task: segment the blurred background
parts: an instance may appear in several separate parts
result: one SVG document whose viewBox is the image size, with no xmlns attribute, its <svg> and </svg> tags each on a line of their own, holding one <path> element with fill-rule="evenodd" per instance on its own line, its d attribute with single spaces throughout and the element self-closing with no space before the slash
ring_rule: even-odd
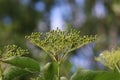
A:
<svg viewBox="0 0 120 80">
<path fill-rule="evenodd" d="M 81 31 L 81 36 L 84 35 L 93 35 L 97 34 L 99 39 L 95 42 L 89 44 L 77 50 L 70 54 L 68 60 L 70 64 L 67 64 L 73 67 L 69 69 L 74 72 L 77 68 L 94 69 L 104 69 L 103 65 L 100 64 L 94 60 L 94 57 L 99 55 L 99 53 L 107 49 L 109 50 L 118 48 L 120 44 L 120 0 L 0 0 L 0 48 L 1 48 L 5 45 L 11 44 L 15 44 L 24 48 L 28 48 L 30 51 L 33 58 L 40 61 L 41 63 L 45 63 L 49 60 L 42 50 L 26 41 L 25 36 L 35 31 L 46 32 L 52 29 L 56 29 L 58 26 L 61 30 L 65 30 L 69 29 L 74 28 Z"/>
</svg>

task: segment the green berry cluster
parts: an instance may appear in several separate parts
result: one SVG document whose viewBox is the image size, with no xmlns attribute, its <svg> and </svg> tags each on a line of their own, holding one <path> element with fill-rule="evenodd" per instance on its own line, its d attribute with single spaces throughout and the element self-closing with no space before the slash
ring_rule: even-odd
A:
<svg viewBox="0 0 120 80">
<path fill-rule="evenodd" d="M 8 45 L 4 47 L 3 51 L 2 58 L 8 58 L 14 56 L 19 56 L 30 53 L 27 51 L 29 50 L 25 50 L 20 47 L 19 47 L 15 45 Z"/>
<path fill-rule="evenodd" d="M 109 68 L 113 70 L 117 70 L 120 71 L 120 48 L 116 50 L 114 50 L 110 51 L 112 52 L 108 51 L 107 50 L 100 54 L 100 56 L 95 59 L 98 61 L 99 61 Z"/>
<path fill-rule="evenodd" d="M 79 48 L 82 46 L 87 44 L 95 40 L 96 38 L 96 36 L 80 36 L 80 31 L 78 31 L 73 29 L 69 31 L 61 31 L 61 30 L 57 28 L 57 30 L 52 30 L 49 32 L 43 33 L 39 32 L 35 32 L 28 36 L 25 37 L 32 43 L 36 45 L 42 49 L 47 53 L 56 61 L 57 61 L 61 58 L 63 58 L 66 54 Z"/>
</svg>

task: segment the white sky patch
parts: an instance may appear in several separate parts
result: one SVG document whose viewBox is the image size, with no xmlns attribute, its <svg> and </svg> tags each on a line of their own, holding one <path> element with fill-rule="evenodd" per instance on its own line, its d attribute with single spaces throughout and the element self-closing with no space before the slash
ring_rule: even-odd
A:
<svg viewBox="0 0 120 80">
<path fill-rule="evenodd" d="M 41 12 L 45 10 L 45 4 L 41 1 L 37 1 L 39 2 L 36 2 L 34 6 L 36 11 Z"/>
<path fill-rule="evenodd" d="M 32 0 L 18 0 L 24 5 L 28 5 L 31 1 Z"/>
<path fill-rule="evenodd" d="M 75 0 L 76 4 L 80 6 L 84 6 L 85 0 Z"/>
<path fill-rule="evenodd" d="M 9 16 L 7 15 L 3 17 L 3 23 L 6 25 L 10 25 L 12 22 L 12 18 Z"/>
<path fill-rule="evenodd" d="M 63 3 L 65 4 L 61 4 L 59 7 L 60 10 L 63 18 L 66 19 L 71 19 L 72 18 L 71 14 L 72 16 L 71 9 L 71 8 L 69 4 L 67 3 Z M 67 11 L 67 12 L 66 13 L 66 11 Z"/>
<path fill-rule="evenodd" d="M 51 12 L 50 20 L 51 22 L 51 29 L 52 29 L 56 30 L 57 28 L 57 27 L 62 30 L 64 30 L 64 23 L 65 25 L 63 18 L 62 19 L 62 14 L 59 8 L 58 7 L 54 7 Z"/>
<path fill-rule="evenodd" d="M 93 9 L 92 14 L 99 18 L 104 18 L 106 15 L 106 10 L 102 2 L 101 1 L 97 1 Z"/>
</svg>

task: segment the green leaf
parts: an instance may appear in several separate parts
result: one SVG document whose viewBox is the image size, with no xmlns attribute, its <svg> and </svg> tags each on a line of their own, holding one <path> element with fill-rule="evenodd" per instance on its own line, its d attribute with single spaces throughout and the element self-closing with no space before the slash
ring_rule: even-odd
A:
<svg viewBox="0 0 120 80">
<path fill-rule="evenodd" d="M 14 66 L 11 67 L 7 69 L 3 72 L 3 80 L 13 80 L 17 79 L 22 76 L 24 76 L 28 74 L 29 74 L 29 72 L 20 68 L 16 67 L 12 67 Z"/>
<path fill-rule="evenodd" d="M 104 72 L 106 71 L 102 72 L 97 75 L 96 76 L 94 79 L 95 80 L 120 80 L 120 74 L 118 72 L 108 71 Z"/>
<path fill-rule="evenodd" d="M 119 80 L 120 78 L 120 74 L 118 72 L 108 71 L 98 71 L 84 70 L 79 70 L 73 74 L 71 78 L 71 80 Z"/>
<path fill-rule="evenodd" d="M 77 70 L 77 72 L 76 72 L 72 75 L 70 80 L 93 80 L 95 76 L 96 72 L 87 70 Z"/>
<path fill-rule="evenodd" d="M 40 72 L 40 66 L 38 62 L 30 58 L 26 57 L 12 56 L 14 57 L 11 57 L 7 59 L 3 60 L 3 62 L 10 64 L 14 66 L 15 66 L 25 69 L 29 71 L 36 72 Z"/>
<path fill-rule="evenodd" d="M 55 76 L 57 69 L 57 65 L 54 63 L 49 63 L 51 62 L 47 63 L 44 67 L 44 76 L 45 80 L 49 80 L 47 79 L 51 80 L 55 80 Z"/>
<path fill-rule="evenodd" d="M 60 77 L 60 80 L 69 80 L 65 77 Z"/>
</svg>

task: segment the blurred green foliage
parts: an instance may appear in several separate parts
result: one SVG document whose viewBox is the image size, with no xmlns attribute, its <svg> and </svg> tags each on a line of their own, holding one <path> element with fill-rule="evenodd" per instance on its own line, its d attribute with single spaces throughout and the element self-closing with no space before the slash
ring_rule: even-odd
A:
<svg viewBox="0 0 120 80">
<path fill-rule="evenodd" d="M 6 47 L 2 50 L 1 51 L 1 61 L 0 59 L 1 63 L 2 61 L 0 69 L 1 73 L 0 78 L 1 76 L 2 80 L 19 80 L 23 79 L 28 80 L 63 80 L 69 80 L 67 79 L 74 80 L 106 80 L 111 79 L 118 80 L 120 77 L 119 73 L 113 70 L 111 71 L 101 71 L 83 70 L 78 70 L 72 75 L 67 75 L 66 78 L 64 74 L 67 72 L 64 72 L 63 70 L 69 71 L 70 64 L 65 63 L 61 62 L 61 56 L 59 59 L 59 55 L 63 54 L 62 53 L 58 55 L 58 54 L 58 52 L 55 55 L 57 55 L 58 56 L 54 56 L 54 54 L 54 53 L 48 53 L 48 55 L 52 55 L 52 57 L 54 61 L 49 62 L 46 64 L 42 66 L 40 63 L 33 59 L 28 57 L 22 57 L 22 55 L 27 55 L 25 54 L 29 52 L 28 51 L 16 46 L 17 45 L 7 45 L 9 46 L 4 46 Z M 27 36 L 27 38 L 31 41 L 32 39 L 33 44 L 35 44 L 44 49 L 43 47 L 49 44 L 51 43 L 51 39 L 56 36 L 57 36 L 56 41 L 59 41 L 61 36 L 63 35 L 65 37 L 61 39 L 67 38 L 65 40 L 67 40 L 69 36 L 71 41 L 75 39 L 71 37 L 74 37 L 71 35 L 75 34 L 76 35 L 80 33 L 73 30 L 71 31 L 73 32 L 67 32 L 66 34 L 58 29 L 55 31 L 51 30 L 48 35 L 46 32 L 46 35 L 42 36 L 42 33 L 37 35 L 37 37 L 34 33 L 32 36 Z M 110 57 L 110 58 L 113 57 L 113 59 L 108 63 L 106 64 L 110 64 L 109 63 L 113 65 L 115 61 L 115 65 L 118 62 L 119 62 L 119 55 L 118 57 L 119 50 L 117 51 L 112 51 L 114 52 L 110 54 L 111 56 L 109 56 L 108 52 L 102 53 L 102 59 L 103 57 L 105 61 Z M 48 44 L 40 45 L 41 43 L 39 44 L 39 41 L 46 41 L 46 36 L 48 36 L 50 37 L 48 41 L 47 39 L 47 42 Z M 5 70 L 2 69 L 3 62 L 4 63 L 10 64 L 11 65 L 7 66 Z M 57 43 L 60 44 L 56 46 L 59 47 L 58 49 L 55 50 L 57 51 L 60 49 L 63 44 Z M 91 37 L 93 38 L 90 38 L 90 42 L 95 40 L 95 37 Z M 51 35 L 52 37 L 49 36 L 52 32 L 56 33 L 55 35 Z M 79 36 L 73 36 L 79 38 L 80 38 L 80 42 L 81 41 L 81 37 Z M 74 48 L 74 46 L 77 50 L 78 47 L 76 47 L 72 44 L 73 47 L 70 48 Z M 83 41 L 87 39 L 83 37 L 84 40 Z M 84 43 L 84 45 L 89 43 L 87 42 L 88 43 Z M 65 49 L 68 47 L 64 47 Z M 67 69 L 69 70 L 65 69 L 65 68 L 69 68 Z M 89 39 L 89 37 L 86 38 Z M 64 40 L 62 41 L 66 42 Z M 63 65 L 64 66 L 66 67 L 64 68 Z M 63 33 L 64 33 L 64 34 L 60 34 Z M 46 50 L 49 51 L 51 50 Z M 50 44 L 49 46 L 51 46 Z M 69 48 L 68 50 L 70 50 Z M 106 55 L 107 53 L 107 57 Z M 64 73 L 62 74 L 60 73 Z M 72 33 L 74 34 L 71 34 Z M 6 53 L 3 53 L 4 52 Z M 117 59 L 117 62 L 116 61 Z M 61 66 L 62 65 L 62 68 Z M 109 65 L 108 66 L 109 68 Z"/>
<path fill-rule="evenodd" d="M 23 37 L 27 34 L 29 34 L 34 31 L 38 31 L 37 29 L 37 25 L 38 21 L 42 21 L 42 20 L 46 22 L 47 26 L 50 25 L 50 19 L 49 21 L 50 13 L 50 12 L 55 4 L 56 0 L 42 0 L 46 7 L 45 6 L 45 11 L 41 12 L 36 11 L 34 8 L 34 4 L 40 0 L 30 0 L 30 3 L 27 5 L 21 4 L 21 1 L 19 0 L 0 0 L 0 48 L 3 48 L 4 45 L 9 44 L 13 44 L 13 43 L 23 47 L 24 48 L 26 48 L 26 41 Z M 107 13 L 107 15 L 103 18 L 98 18 L 94 16 L 91 14 L 94 7 L 94 6 L 98 0 L 94 0 L 92 1 L 88 0 L 84 0 L 85 2 L 85 4 L 83 10 L 84 11 L 86 16 L 86 20 L 84 24 L 81 26 L 77 25 L 79 28 L 77 29 L 81 30 L 81 35 L 86 35 L 96 34 L 96 33 L 101 36 L 102 35 L 96 46 L 96 52 L 99 50 L 103 50 L 110 47 L 109 45 L 113 42 L 116 42 L 118 46 L 120 42 L 113 40 L 110 42 L 113 37 L 111 37 L 110 31 L 111 31 L 115 32 L 118 40 L 119 39 L 120 29 L 120 22 L 119 24 L 120 16 L 120 9 L 119 11 L 120 5 L 119 7 L 120 1 L 118 0 L 100 0 L 102 1 L 104 6 Z M 5 71 L 7 72 L 3 74 L 7 76 L 5 79 L 6 80 L 13 80 L 14 76 L 22 76 L 21 80 L 27 80 L 27 77 L 24 76 L 31 74 L 31 76 L 36 76 L 35 74 L 33 75 L 33 73 L 27 71 L 20 68 L 13 67 L 9 67 L 11 68 Z M 119 80 L 116 73 L 115 74 L 111 72 L 106 72 L 104 73 L 106 74 L 102 75 L 102 71 L 96 78 L 95 76 L 95 80 L 109 80 L 113 79 L 115 80 Z M 75 21 L 76 14 L 74 13 L 80 12 L 76 10 L 80 10 L 79 7 L 76 8 L 75 0 L 68 0 L 68 4 L 70 4 L 73 10 L 72 15 L 73 19 L 70 21 L 66 21 L 67 24 L 71 24 L 72 27 L 74 25 L 70 23 L 74 23 L 76 20 Z M 44 55 L 44 52 L 40 51 L 40 58 L 37 53 L 37 55 L 41 64 L 42 65 L 46 64 L 47 61 L 52 62 L 50 61 L 52 60 L 47 57 L 49 56 Z M 68 69 L 71 67 L 69 63 L 68 62 L 64 62 L 66 63 L 62 64 L 67 66 L 62 68 L 63 69 L 62 74 L 63 74 L 67 75 L 67 79 L 71 73 L 67 72 L 71 69 Z M 47 76 L 43 74 L 53 75 L 51 74 L 49 74 L 55 71 L 54 70 L 49 70 L 52 68 L 48 69 L 46 69 L 46 73 L 42 74 L 45 76 Z M 80 79 L 80 74 L 84 73 L 84 71 L 79 71 L 82 73 L 77 73 L 78 78 L 76 80 L 81 80 L 83 79 Z M 4 18 L 9 18 L 11 21 L 9 23 L 5 23 L 4 20 Z M 88 78 L 90 79 L 85 79 L 89 77 L 83 77 L 85 78 L 82 80 L 93 80 L 91 79 L 94 77 L 90 77 Z M 88 71 L 90 75 L 91 76 L 95 72 L 90 72 Z M 88 74 L 86 72 L 85 75 L 84 74 L 81 76 L 85 76 Z M 21 73 L 25 73 L 25 75 L 20 75 Z M 34 78 L 34 80 L 38 80 L 38 78 Z M 30 52 L 32 52 L 33 49 L 32 48 Z M 42 61 L 42 59 L 46 60 L 46 61 Z M 40 80 L 44 80 L 42 77 Z M 45 31 L 49 30 L 49 26 L 48 29 Z M 69 75 L 65 74 L 68 73 L 69 73 Z M 115 31 L 114 30 L 114 28 L 116 28 Z M 54 63 L 50 63 L 50 65 L 52 64 Z M 102 77 L 98 77 L 100 76 L 104 76 Z M 48 70 L 49 73 L 47 73 Z M 10 73 L 10 74 L 7 73 L 11 72 Z M 11 75 L 14 74 L 16 75 Z"/>
</svg>

